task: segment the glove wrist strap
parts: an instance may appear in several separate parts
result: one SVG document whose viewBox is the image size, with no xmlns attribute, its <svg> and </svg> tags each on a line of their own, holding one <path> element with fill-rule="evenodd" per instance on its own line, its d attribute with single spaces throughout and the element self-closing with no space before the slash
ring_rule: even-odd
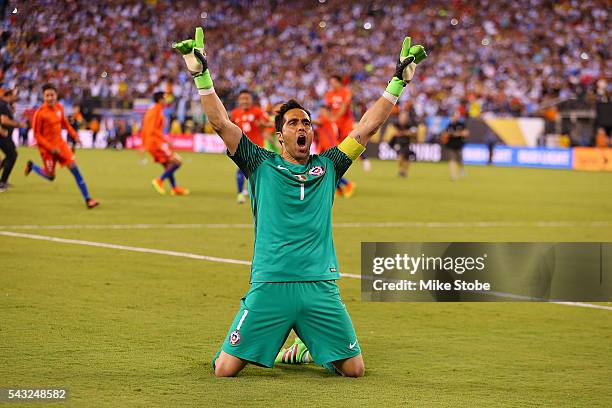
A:
<svg viewBox="0 0 612 408">
<path fill-rule="evenodd" d="M 199 96 L 200 95 L 207 95 L 215 93 L 215 91 L 214 87 L 210 87 L 212 88 L 200 89 L 198 89 Z"/>
<path fill-rule="evenodd" d="M 213 82 L 210 73 L 208 69 L 201 74 L 195 77 L 194 76 L 194 80 L 195 84 L 199 91 L 205 90 L 213 88 Z"/>
<path fill-rule="evenodd" d="M 399 98 L 391 94 L 387 91 L 385 91 L 382 96 L 394 105 L 398 103 Z"/>
<path fill-rule="evenodd" d="M 406 84 L 404 81 L 394 76 L 389 82 L 383 95 L 386 99 L 395 104 L 400 97 L 403 91 Z"/>
</svg>

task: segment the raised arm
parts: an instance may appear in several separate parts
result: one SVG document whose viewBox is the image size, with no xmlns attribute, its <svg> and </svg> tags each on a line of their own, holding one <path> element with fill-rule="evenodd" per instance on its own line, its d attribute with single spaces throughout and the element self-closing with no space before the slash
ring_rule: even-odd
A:
<svg viewBox="0 0 612 408">
<path fill-rule="evenodd" d="M 192 75 L 200 96 L 200 100 L 204 111 L 216 133 L 222 138 L 230 153 L 233 155 L 238 147 L 242 133 L 241 129 L 230 120 L 226 110 L 214 89 L 212 79 L 208 68 L 206 56 L 204 49 L 204 35 L 202 27 L 197 27 L 195 33 L 195 39 L 188 39 L 172 45 L 182 54 L 188 69 Z"/>
<path fill-rule="evenodd" d="M 373 106 L 368 109 L 354 129 L 350 132 L 348 136 L 353 138 L 363 146 L 367 144 L 371 138 L 387 119 L 391 112 L 393 107 L 399 99 L 404 88 L 411 80 L 414 74 L 417 64 L 427 57 L 424 47 L 419 45 L 410 46 L 411 41 L 410 37 L 405 37 L 399 59 L 397 63 L 394 77 L 391 80 L 382 96 L 377 100 Z"/>
</svg>

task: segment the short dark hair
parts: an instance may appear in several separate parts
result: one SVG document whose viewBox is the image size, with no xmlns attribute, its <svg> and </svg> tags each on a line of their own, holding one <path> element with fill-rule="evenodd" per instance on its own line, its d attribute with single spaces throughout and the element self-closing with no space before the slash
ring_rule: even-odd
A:
<svg viewBox="0 0 612 408">
<path fill-rule="evenodd" d="M 164 92 L 160 91 L 153 93 L 153 99 L 155 103 L 159 102 L 159 101 L 164 99 Z"/>
<path fill-rule="evenodd" d="M 55 91 L 57 94 L 57 89 L 54 85 L 50 83 L 47 83 L 42 86 L 42 90 L 43 94 L 46 90 L 50 90 L 48 89 Z"/>
<path fill-rule="evenodd" d="M 238 95 L 245 94 L 247 94 L 253 97 L 253 95 L 250 90 L 246 89 L 242 89 L 240 90 Z"/>
<path fill-rule="evenodd" d="M 291 99 L 282 105 L 276 113 L 275 120 L 275 132 L 282 132 L 282 128 L 284 124 L 284 117 L 285 113 L 292 109 L 300 109 L 306 112 L 311 121 L 311 116 L 310 112 L 294 99 Z"/>
<path fill-rule="evenodd" d="M 342 83 L 342 79 L 341 76 L 337 75 L 333 75 L 332 74 L 331 79 L 335 79 L 339 82 Z"/>
</svg>

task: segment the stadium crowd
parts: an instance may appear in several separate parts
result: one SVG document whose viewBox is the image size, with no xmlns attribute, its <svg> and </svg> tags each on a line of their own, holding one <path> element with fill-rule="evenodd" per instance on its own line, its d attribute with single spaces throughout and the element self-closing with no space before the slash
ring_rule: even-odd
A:
<svg viewBox="0 0 612 408">
<path fill-rule="evenodd" d="M 193 36 L 193 28 L 200 25 L 205 28 L 211 70 L 217 91 L 225 100 L 233 98 L 239 89 L 248 88 L 257 93 L 264 107 L 295 96 L 313 110 L 321 103 L 331 75 L 341 75 L 353 91 L 353 108 L 358 116 L 366 104 L 380 95 L 392 73 L 396 56 L 395 49 L 388 44 L 398 44 L 406 33 L 427 46 L 429 57 L 418 71 L 417 85 L 407 92 L 416 98 L 414 106 L 419 117 L 450 113 L 460 107 L 473 117 L 486 113 L 517 116 L 534 115 L 553 101 L 573 97 L 609 101 L 612 64 L 610 57 L 609 5 L 605 0 L 571 0 L 567 1 L 515 0 L 503 3 L 487 0 L 476 3 L 465 1 L 375 1 L 300 0 L 296 1 L 234 0 L 227 1 L 113 0 L 94 2 L 83 0 L 34 0 L 7 7 L 1 40 L 1 80 L 5 88 L 20 88 L 20 102 L 32 106 L 41 100 L 40 84 L 50 81 L 56 84 L 64 100 L 72 104 L 88 97 L 112 98 L 125 102 L 152 95 L 155 90 L 164 89 L 175 95 L 175 109 L 186 111 L 197 95 L 179 54 L 171 48 L 172 42 Z"/>
</svg>

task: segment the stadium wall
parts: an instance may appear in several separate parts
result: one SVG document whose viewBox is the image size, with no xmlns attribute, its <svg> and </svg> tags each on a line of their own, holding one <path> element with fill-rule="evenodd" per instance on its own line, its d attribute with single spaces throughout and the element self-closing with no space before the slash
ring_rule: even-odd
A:
<svg viewBox="0 0 612 408">
<path fill-rule="evenodd" d="M 573 148 L 549 148 L 519 147 L 500 145 L 494 147 L 493 152 L 492 165 L 496 166 L 545 168 L 558 169 L 571 169 L 585 171 L 612 171 L 612 148 L 577 147 Z M 192 135 L 185 134 L 173 135 L 167 135 L 175 150 L 208 153 L 224 153 L 226 148 L 222 140 L 215 134 L 207 134 L 197 133 Z M 415 143 L 410 146 L 416 155 L 416 161 L 425 162 L 439 162 L 448 160 L 448 151 L 440 145 L 435 143 Z M 485 144 L 465 144 L 463 151 L 464 163 L 471 165 L 489 165 L 489 147 Z M 384 160 L 397 160 L 397 152 L 386 142 L 369 143 L 366 150 L 368 157 Z M 82 148 L 106 148 L 106 134 L 99 133 L 94 147 L 92 134 L 91 130 L 80 130 L 79 134 L 82 144 Z M 138 149 L 143 146 L 139 135 L 132 135 L 127 140 L 126 147 L 130 149 Z M 29 143 L 31 147 L 36 143 L 30 134 Z M 17 144 L 17 133 L 13 135 Z M 316 151 L 313 144 L 312 152 Z"/>
<path fill-rule="evenodd" d="M 545 121 L 541 118 L 513 118 L 485 117 L 483 118 L 468 118 L 466 122 L 467 127 L 470 133 L 470 140 L 474 143 L 481 143 L 485 144 L 491 142 L 520 147 L 536 147 L 544 134 L 545 126 Z M 450 124 L 451 118 L 447 116 L 432 116 L 425 119 L 426 131 L 426 140 L 429 141 L 436 139 L 446 128 Z"/>
<path fill-rule="evenodd" d="M 612 171 L 612 148 L 595 148 L 587 147 L 565 148 L 541 148 L 502 146 L 494 146 L 491 166 L 546 168 L 555 169 L 572 169 L 586 171 Z M 439 144 L 412 144 L 411 149 L 415 152 L 417 161 L 430 162 L 448 161 L 448 151 Z M 471 165 L 489 165 L 489 147 L 484 144 L 466 144 L 463 150 L 464 163 Z M 397 160 L 397 153 L 385 142 L 368 144 L 366 151 L 368 157 L 377 158 L 381 160 Z"/>
</svg>

